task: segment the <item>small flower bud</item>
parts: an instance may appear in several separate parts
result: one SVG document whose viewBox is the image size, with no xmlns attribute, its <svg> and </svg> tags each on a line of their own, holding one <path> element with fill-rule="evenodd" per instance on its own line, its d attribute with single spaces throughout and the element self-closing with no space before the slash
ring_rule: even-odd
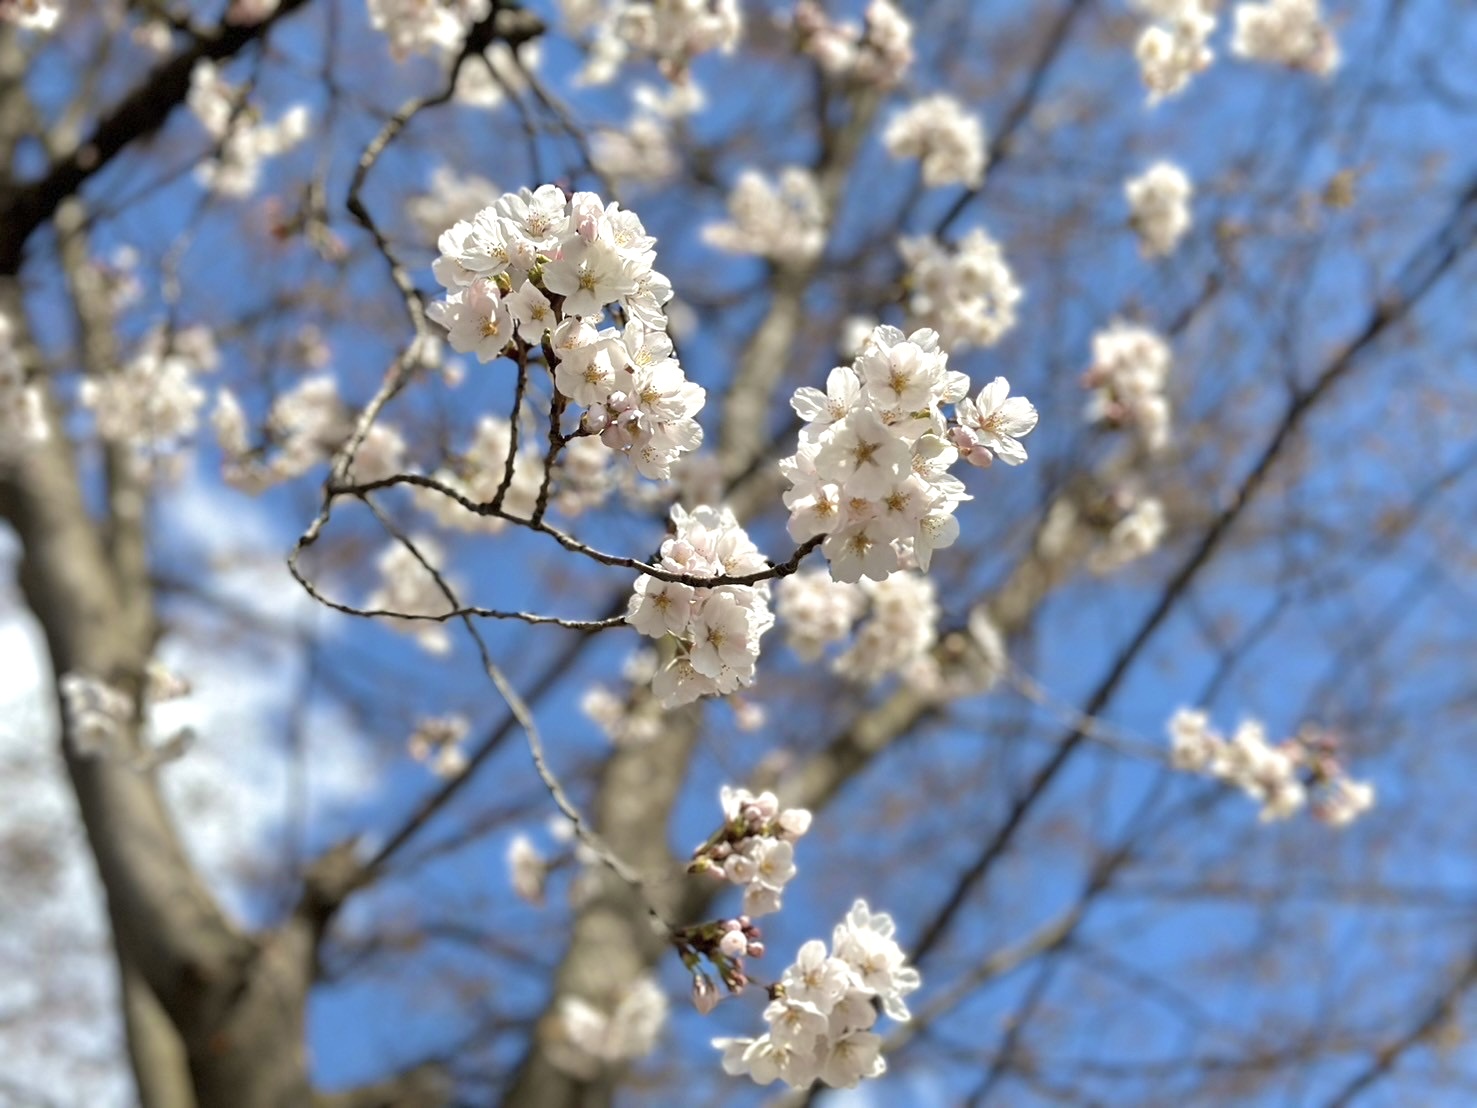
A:
<svg viewBox="0 0 1477 1108">
<path fill-rule="evenodd" d="M 707 1015 L 715 1009 L 721 999 L 721 995 L 712 979 L 706 973 L 701 973 L 694 976 L 691 996 L 693 1005 L 701 1015 Z"/>
</svg>

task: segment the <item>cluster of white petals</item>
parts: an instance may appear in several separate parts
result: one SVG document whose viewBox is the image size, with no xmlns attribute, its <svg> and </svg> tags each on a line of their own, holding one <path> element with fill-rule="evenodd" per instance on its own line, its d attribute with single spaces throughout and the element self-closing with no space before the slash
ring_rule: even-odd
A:
<svg viewBox="0 0 1477 1108">
<path fill-rule="evenodd" d="M 395 540 L 385 548 L 377 562 L 380 584 L 365 601 L 365 609 L 392 614 L 380 617 L 397 630 L 414 637 L 420 646 L 430 653 L 440 655 L 450 651 L 451 641 L 446 626 L 432 618 L 396 618 L 401 617 L 444 617 L 454 609 L 436 578 L 443 560 L 443 550 L 432 537 L 413 536 L 411 540 L 420 558 L 404 543 Z M 450 579 L 441 573 L 441 580 L 454 589 Z M 436 568 L 437 573 L 432 573 L 428 566 Z"/>
<path fill-rule="evenodd" d="M 742 9 L 739 0 L 559 0 L 566 31 L 585 42 L 587 61 L 576 79 L 579 84 L 598 85 L 609 83 L 632 57 L 654 59 L 666 77 L 675 81 L 683 79 L 694 58 L 709 52 L 731 53 L 740 41 L 743 29 Z"/>
<path fill-rule="evenodd" d="M 789 534 L 801 543 L 823 535 L 822 548 L 838 581 L 884 580 L 912 557 L 925 572 L 935 549 L 952 545 L 960 531 L 953 512 L 967 498 L 962 482 L 947 471 L 961 457 L 984 466 L 995 455 L 1013 465 L 1027 456 L 1017 439 L 1035 426 L 1035 410 L 1020 397 L 1007 401 L 1008 384 L 999 377 L 970 402 L 968 376 L 949 369 L 936 332 L 924 329 L 906 336 L 895 327 L 878 325 L 852 366 L 832 369 L 825 389 L 798 388 L 791 405 L 804 422 L 796 453 L 779 463 L 791 487 L 783 496 L 790 511 Z M 959 420 L 951 426 L 940 409 L 954 404 Z"/>
<path fill-rule="evenodd" d="M 418 722 L 408 741 L 408 752 L 415 761 L 428 765 L 433 773 L 441 777 L 455 776 L 466 767 L 467 761 L 461 745 L 471 725 L 465 716 L 453 714 L 448 716 L 422 718 Z"/>
<path fill-rule="evenodd" d="M 878 1005 L 892 1019 L 902 1022 L 911 1019 L 904 998 L 922 982 L 893 937 L 896 928 L 889 914 L 874 913 L 859 899 L 833 934 L 830 950 L 819 939 L 805 943 L 772 992 L 774 998 L 763 1013 L 769 1030 L 757 1038 L 715 1039 L 713 1045 L 722 1050 L 724 1071 L 735 1076 L 746 1075 L 762 1086 L 780 1080 L 792 1088 L 805 1089 L 817 1080 L 836 1088 L 854 1088 L 862 1079 L 880 1076 L 886 1069 L 881 1036 L 873 1031 Z"/>
<path fill-rule="evenodd" d="M 1116 320 L 1110 326 L 1094 335 L 1092 342 L 1093 362 L 1082 378 L 1084 385 L 1091 390 L 1086 415 L 1088 422 L 1102 422 L 1115 427 L 1132 427 L 1148 451 L 1158 451 L 1168 444 L 1171 413 L 1166 391 L 1173 355 L 1164 338 L 1149 328 Z"/>
<path fill-rule="evenodd" d="M 1231 47 L 1232 53 L 1243 58 L 1300 69 L 1321 77 L 1327 77 L 1337 69 L 1341 56 L 1337 40 L 1326 23 L 1318 0 L 1243 0 L 1234 10 L 1234 32 Z"/>
<path fill-rule="evenodd" d="M 907 267 L 908 309 L 912 325 L 937 330 L 942 346 L 955 352 L 971 347 L 990 347 L 1000 341 L 1017 323 L 1017 306 L 1023 295 L 998 243 L 982 228 L 971 229 L 952 250 L 930 235 L 900 238 L 899 251 Z"/>
<path fill-rule="evenodd" d="M 627 686 L 623 692 L 618 692 L 601 683 L 592 684 L 581 697 L 580 706 L 582 713 L 599 727 L 608 740 L 615 746 L 641 745 L 651 742 L 663 734 L 664 720 L 659 703 L 648 693 L 657 671 L 657 656 L 654 650 L 641 649 L 629 656 L 622 668 L 622 676 Z"/>
<path fill-rule="evenodd" d="M 257 112 L 245 103 L 245 90 L 227 82 L 212 61 L 201 58 L 193 67 L 186 103 L 218 147 L 215 157 L 203 160 L 195 167 L 195 177 L 203 187 L 223 195 L 239 197 L 250 194 L 258 185 L 262 163 L 291 149 L 307 138 L 310 119 L 307 106 L 299 104 L 291 106 L 276 122 L 270 123 L 257 118 Z"/>
<path fill-rule="evenodd" d="M 1210 65 L 1215 56 L 1207 44 L 1216 27 L 1215 0 L 1137 0 L 1137 5 L 1154 19 L 1140 34 L 1135 51 L 1144 84 L 1148 90 L 1150 104 L 1182 92 L 1192 78 Z"/>
<path fill-rule="evenodd" d="M 1131 504 L 1119 519 L 1110 527 L 1100 543 L 1089 550 L 1087 564 L 1090 571 L 1099 575 L 1109 574 L 1147 556 L 1159 547 L 1167 531 L 1167 521 L 1163 502 L 1154 496 L 1130 496 Z"/>
<path fill-rule="evenodd" d="M 833 21 L 816 0 L 798 0 L 793 19 L 801 51 L 814 59 L 823 71 L 831 76 L 882 89 L 889 89 L 900 83 L 914 61 L 912 24 L 892 0 L 870 0 L 861 25 L 851 21 Z"/>
<path fill-rule="evenodd" d="M 710 245 L 730 253 L 758 255 L 778 262 L 803 263 L 818 257 L 825 247 L 825 207 L 816 178 L 804 167 L 790 166 L 781 170 L 776 178 L 771 178 L 751 168 L 741 172 L 728 197 L 729 221 L 706 225 L 702 231 L 702 239 Z"/>
<path fill-rule="evenodd" d="M 937 641 L 937 625 L 940 613 L 934 582 L 920 573 L 900 570 L 879 582 L 864 580 L 857 586 L 870 603 L 870 610 L 849 646 L 835 661 L 835 671 L 852 681 L 863 684 L 873 683 L 888 675 L 918 669 L 920 677 L 926 677 L 930 652 Z"/>
<path fill-rule="evenodd" d="M 393 55 L 398 61 L 410 55 L 431 52 L 450 52 L 459 48 L 467 29 L 486 14 L 488 0 L 439 0 L 429 3 L 424 0 L 365 0 L 371 25 L 387 37 Z"/>
<path fill-rule="evenodd" d="M 653 678 L 653 690 L 664 708 L 678 706 L 712 694 L 727 695 L 752 683 L 762 635 L 774 625 L 768 580 L 751 585 L 694 586 L 643 575 L 636 581 L 625 619 L 642 634 L 659 640 L 670 634 L 679 640 L 679 654 Z M 662 543 L 658 565 L 664 570 L 704 578 L 738 577 L 765 571 L 770 566 L 729 510 L 701 506 L 690 512 L 675 504 L 670 511 L 674 534 Z"/>
<path fill-rule="evenodd" d="M 339 395 L 335 375 L 320 373 L 307 377 L 275 398 L 267 415 L 265 444 L 253 446 L 245 411 L 234 393 L 224 387 L 219 390 L 210 420 L 223 456 L 223 478 L 233 487 L 253 494 L 301 475 L 332 457 L 351 435 L 354 428 L 353 414 Z M 383 479 L 403 470 L 406 446 L 400 433 L 388 424 L 374 423 L 355 452 L 350 478 L 365 482 Z"/>
<path fill-rule="evenodd" d="M 547 344 L 554 354 L 554 382 L 562 394 L 585 409 L 580 430 L 627 458 L 642 477 L 668 479 L 673 461 L 700 445 L 703 431 L 694 418 L 706 399 L 702 389 L 685 378 L 666 333 L 665 305 L 673 296 L 669 281 L 654 268 L 655 245 L 636 215 L 585 191 L 568 197 L 554 185 L 506 194 L 469 221 L 459 222 L 442 234 L 433 272 L 448 294 L 429 308 L 428 315 L 447 329 L 451 348 L 486 362 L 501 356 L 516 342 L 521 350 Z M 607 309 L 617 306 L 626 320 L 622 328 L 598 326 Z"/>
<path fill-rule="evenodd" d="M 49 436 L 43 394 L 40 388 L 26 380 L 24 365 L 15 347 L 13 324 L 4 313 L 0 311 L 0 455 L 19 446 L 44 440 Z"/>
<path fill-rule="evenodd" d="M 588 1079 L 595 1077 L 602 1068 L 626 1063 L 649 1054 L 655 1047 L 667 1019 L 668 1007 L 665 994 L 657 981 L 644 974 L 635 980 L 615 999 L 609 1010 L 583 998 L 567 996 L 560 999 L 558 1019 L 563 1041 L 550 1046 L 550 1055 L 560 1067 L 577 1076 Z"/>
<path fill-rule="evenodd" d="M 64 674 L 58 684 L 68 731 L 74 749 L 83 754 L 97 755 L 120 750 L 133 725 L 134 701 L 128 693 L 96 677 L 76 672 Z"/>
<path fill-rule="evenodd" d="M 1161 161 L 1151 165 L 1144 173 L 1125 182 L 1125 193 L 1130 209 L 1130 224 L 1138 237 L 1141 253 L 1146 258 L 1162 257 L 1172 253 L 1181 239 L 1190 229 L 1192 222 L 1190 209 L 1193 187 L 1184 171 L 1172 163 Z"/>
<path fill-rule="evenodd" d="M 426 190 L 407 201 L 405 209 L 419 231 L 429 242 L 434 242 L 446 228 L 460 221 L 470 221 L 481 210 L 494 204 L 504 192 L 491 181 L 474 173 L 460 173 L 445 164 L 434 167 Z"/>
<path fill-rule="evenodd" d="M 75 752 L 83 756 L 130 760 L 140 765 L 153 765 L 182 753 L 194 735 L 187 727 L 152 743 L 147 737 L 151 729 L 150 710 L 153 706 L 189 695 L 191 686 L 189 682 L 168 670 L 155 660 L 150 660 L 145 674 L 141 711 L 135 716 L 135 699 L 128 691 L 98 677 L 74 671 L 64 674 L 58 684 L 68 736 Z M 137 721 L 141 742 L 137 746 L 130 741 Z M 141 758 L 131 755 L 134 749 L 143 749 Z"/>
<path fill-rule="evenodd" d="M 829 645 L 846 639 L 855 623 L 866 611 L 866 597 L 858 585 L 835 580 L 825 570 L 804 570 L 779 582 L 776 587 L 776 615 L 785 632 L 787 645 L 804 661 L 819 659 Z"/>
<path fill-rule="evenodd" d="M 637 85 L 632 91 L 633 113 L 621 127 L 596 130 L 590 137 L 591 159 L 598 170 L 610 177 L 655 185 L 674 176 L 681 167 L 673 130 L 677 121 L 701 111 L 706 105 L 706 98 L 700 85 L 693 81 L 669 86 L 665 92 L 649 85 Z"/>
<path fill-rule="evenodd" d="M 201 373 L 214 371 L 219 359 L 210 331 L 201 325 L 168 333 L 161 326 L 148 331 L 131 359 L 113 372 L 84 379 L 78 393 L 83 406 L 93 412 L 99 434 L 106 440 L 153 452 L 166 452 L 176 448 L 195 433 L 206 393 L 196 380 Z"/>
<path fill-rule="evenodd" d="M 0 0 L 0 22 L 7 22 L 23 30 L 36 31 L 44 33 L 52 32 L 57 26 L 63 14 L 62 4 L 57 0 Z"/>
<path fill-rule="evenodd" d="M 720 793 L 725 825 L 696 851 L 688 872 L 710 874 L 744 889 L 743 914 L 751 919 L 774 913 L 781 908 L 783 887 L 795 876 L 794 845 L 809 829 L 813 817 L 806 809 L 782 809 L 775 795 L 769 791 L 755 795 L 746 790 L 724 786 Z M 726 958 L 742 958 L 750 946 L 738 927 L 718 948 Z"/>
<path fill-rule="evenodd" d="M 413 55 L 429 55 L 447 68 L 455 61 L 472 26 L 490 15 L 490 0 L 366 0 L 371 25 L 386 36 L 392 56 L 398 63 Z M 516 95 L 526 88 L 524 69 L 535 69 L 539 59 L 538 42 L 523 43 L 516 57 L 506 41 L 497 40 L 484 51 L 484 64 L 464 64 L 459 72 L 454 95 L 459 102 L 475 108 L 490 109 L 503 103 L 509 91 Z"/>
<path fill-rule="evenodd" d="M 983 181 L 987 160 L 986 138 L 983 122 L 953 96 L 941 93 L 920 98 L 894 116 L 883 132 L 885 149 L 895 158 L 917 158 L 920 162 L 923 183 L 930 188 L 958 184 L 977 189 Z"/>
<path fill-rule="evenodd" d="M 1345 826 L 1373 807 L 1375 799 L 1374 785 L 1349 778 L 1336 758 L 1336 744 L 1326 733 L 1311 727 L 1278 744 L 1269 743 L 1264 725 L 1254 720 L 1243 721 L 1228 739 L 1214 730 L 1203 711 L 1181 709 L 1170 719 L 1171 763 L 1178 769 L 1208 776 L 1241 790 L 1261 806 L 1260 819 L 1265 822 L 1287 819 L 1303 808 L 1311 796 L 1313 815 L 1332 826 Z"/>
<path fill-rule="evenodd" d="M 505 854 L 511 888 L 519 898 L 535 906 L 542 905 L 550 869 L 549 864 L 528 836 L 520 832 L 510 840 Z"/>
</svg>

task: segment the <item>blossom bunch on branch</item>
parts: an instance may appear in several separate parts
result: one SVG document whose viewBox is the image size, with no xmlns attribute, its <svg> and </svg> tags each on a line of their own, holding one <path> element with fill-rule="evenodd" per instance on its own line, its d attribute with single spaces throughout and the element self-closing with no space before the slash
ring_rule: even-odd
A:
<svg viewBox="0 0 1477 1108">
<path fill-rule="evenodd" d="M 1315 817 L 1335 827 L 1346 826 L 1373 807 L 1376 795 L 1372 783 L 1349 779 L 1338 760 L 1338 745 L 1334 737 L 1317 727 L 1308 727 L 1281 743 L 1269 743 L 1264 725 L 1254 720 L 1243 721 L 1228 739 L 1213 729 L 1205 712 L 1181 708 L 1171 719 L 1168 726 L 1171 742 L 1171 763 L 1178 769 L 1209 776 L 1238 789 L 1261 805 L 1260 819 L 1265 823 L 1289 818 L 1310 802 Z"/>
<path fill-rule="evenodd" d="M 872 1030 L 880 1010 L 900 1023 L 911 1019 L 904 997 L 918 988 L 922 980 L 894 939 L 895 925 L 889 914 L 872 912 L 864 900 L 857 900 L 844 921 L 834 929 L 830 950 L 818 939 L 805 943 L 778 983 L 770 988 L 771 1002 L 763 1011 L 768 1030 L 756 1038 L 715 1038 L 713 1045 L 723 1051 L 723 1068 L 731 1075 L 746 1075 L 762 1086 L 780 1080 L 794 1088 L 806 1088 L 817 1080 L 834 1087 L 853 1088 L 863 1079 L 880 1076 L 886 1069 L 881 1036 Z"/>
<path fill-rule="evenodd" d="M 674 707 L 710 694 L 727 694 L 752 683 L 762 635 L 774 624 L 768 580 L 749 585 L 694 586 L 644 575 L 636 581 L 625 619 L 642 634 L 658 639 L 675 636 L 677 655 L 654 676 L 653 689 L 664 707 Z M 763 572 L 769 565 L 729 510 L 701 506 L 690 512 L 675 504 L 670 512 L 674 534 L 661 545 L 659 566 L 672 572 L 715 578 Z"/>
<path fill-rule="evenodd" d="M 427 312 L 447 329 L 451 348 L 486 363 L 509 352 L 522 359 L 530 348 L 543 348 L 559 395 L 585 408 L 580 433 L 597 436 L 608 448 L 625 456 L 643 477 L 667 479 L 673 460 L 701 444 L 702 432 L 694 417 L 706 400 L 702 388 L 686 380 L 667 337 L 664 305 L 673 297 L 670 283 L 654 267 L 654 243 L 636 215 L 585 191 L 568 197 L 555 185 L 506 194 L 469 221 L 460 221 L 441 235 L 433 273 L 448 293 Z M 608 309 L 625 321 L 620 328 L 598 326 Z"/>
<path fill-rule="evenodd" d="M 1007 399 L 1009 385 L 999 377 L 972 402 L 967 399 L 969 377 L 949 369 L 936 332 L 924 328 L 906 336 L 895 327 L 878 325 L 851 366 L 832 369 L 825 389 L 798 388 L 791 405 L 803 421 L 797 452 L 779 463 L 791 487 L 783 498 L 790 511 L 789 532 L 798 542 L 824 536 L 822 548 L 837 581 L 884 580 L 911 555 L 926 572 L 934 549 L 951 545 L 960 533 L 954 510 L 968 498 L 962 482 L 947 471 L 962 456 L 975 465 L 988 465 L 994 456 L 1014 465 L 1027 457 L 1018 439 L 1036 426 L 1036 410 L 1022 398 Z M 955 404 L 958 418 L 951 424 L 941 409 Z"/>
<path fill-rule="evenodd" d="M 1137 5 L 1154 19 L 1142 32 L 1136 44 L 1136 55 L 1151 104 L 1183 92 L 1193 77 L 1208 67 L 1215 57 L 1207 43 L 1216 27 L 1215 0 L 1137 0 Z"/>
<path fill-rule="evenodd" d="M 1086 416 L 1089 422 L 1102 422 L 1114 427 L 1132 427 L 1146 450 L 1159 451 L 1169 442 L 1170 408 L 1165 392 L 1172 363 L 1172 352 L 1164 338 L 1150 328 L 1115 320 L 1111 325 L 1095 334 L 1092 341 L 1093 362 L 1083 377 L 1083 386 L 1091 390 Z"/>
<path fill-rule="evenodd" d="M 1341 58 L 1338 42 L 1326 23 L 1318 0 L 1246 0 L 1237 5 L 1234 12 L 1234 31 L 1231 48 L 1233 54 L 1242 58 L 1304 70 L 1320 77 L 1328 77 L 1338 68 Z"/>
<path fill-rule="evenodd" d="M 902 80 L 914 61 L 913 25 L 892 0 L 873 0 L 866 8 L 862 23 L 832 20 L 816 0 L 801 0 L 796 6 L 793 21 L 801 51 L 814 59 L 821 70 L 830 76 L 881 89 L 891 89 Z"/>
<path fill-rule="evenodd" d="M 1130 207 L 1130 225 L 1138 236 L 1141 254 L 1146 258 L 1160 258 L 1171 253 L 1191 227 L 1192 219 L 1189 205 L 1193 190 L 1190 180 L 1183 170 L 1170 162 L 1160 161 L 1150 166 L 1145 172 L 1125 182 L 1125 194 Z"/>
<path fill-rule="evenodd" d="M 774 793 L 765 791 L 756 796 L 748 791 L 725 786 L 720 793 L 725 822 L 694 854 L 687 872 L 695 874 L 709 874 L 744 888 L 744 915 L 754 919 L 780 910 L 782 889 L 797 872 L 794 863 L 794 844 L 808 831 L 813 816 L 806 809 L 781 809 Z"/>
</svg>

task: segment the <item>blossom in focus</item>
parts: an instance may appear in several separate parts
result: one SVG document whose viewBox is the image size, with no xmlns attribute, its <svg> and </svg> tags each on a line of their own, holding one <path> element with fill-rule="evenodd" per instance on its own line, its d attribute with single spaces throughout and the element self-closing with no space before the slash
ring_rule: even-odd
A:
<svg viewBox="0 0 1477 1108">
<path fill-rule="evenodd" d="M 687 703 L 707 695 L 726 695 L 752 683 L 761 637 L 775 622 L 769 607 L 770 587 L 768 580 L 749 585 L 690 586 L 643 575 L 636 583 L 626 614 L 627 622 L 651 638 L 675 635 L 680 643 L 678 655 L 654 677 L 653 689 L 665 708 Z M 666 571 L 707 578 L 743 576 L 764 571 L 768 564 L 729 510 L 701 506 L 689 512 L 675 505 L 671 512 L 674 535 L 662 544 L 659 566 Z"/>
<path fill-rule="evenodd" d="M 886 1069 L 881 1036 L 874 1031 L 878 1007 L 891 1018 L 903 1023 L 911 1018 L 904 998 L 919 987 L 922 980 L 894 939 L 895 927 L 890 915 L 872 912 L 864 900 L 857 900 L 844 921 L 834 929 L 830 949 L 817 939 L 804 944 L 781 978 L 781 989 L 762 1014 L 769 1030 L 755 1038 L 717 1038 L 712 1044 L 722 1052 L 722 1068 L 732 1076 L 746 1076 L 761 1086 L 778 1081 L 802 1090 L 818 1080 L 835 1088 L 854 1088 L 864 1079 L 879 1077 Z"/>
</svg>

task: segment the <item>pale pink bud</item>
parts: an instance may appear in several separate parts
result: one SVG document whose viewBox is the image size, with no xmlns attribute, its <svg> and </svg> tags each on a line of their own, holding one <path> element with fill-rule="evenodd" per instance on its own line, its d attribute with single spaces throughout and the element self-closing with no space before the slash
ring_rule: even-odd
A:
<svg viewBox="0 0 1477 1108">
<path fill-rule="evenodd" d="M 717 1006 L 721 997 L 712 979 L 705 974 L 699 974 L 694 976 L 691 996 L 693 1005 L 701 1015 L 710 1014 Z"/>
</svg>

